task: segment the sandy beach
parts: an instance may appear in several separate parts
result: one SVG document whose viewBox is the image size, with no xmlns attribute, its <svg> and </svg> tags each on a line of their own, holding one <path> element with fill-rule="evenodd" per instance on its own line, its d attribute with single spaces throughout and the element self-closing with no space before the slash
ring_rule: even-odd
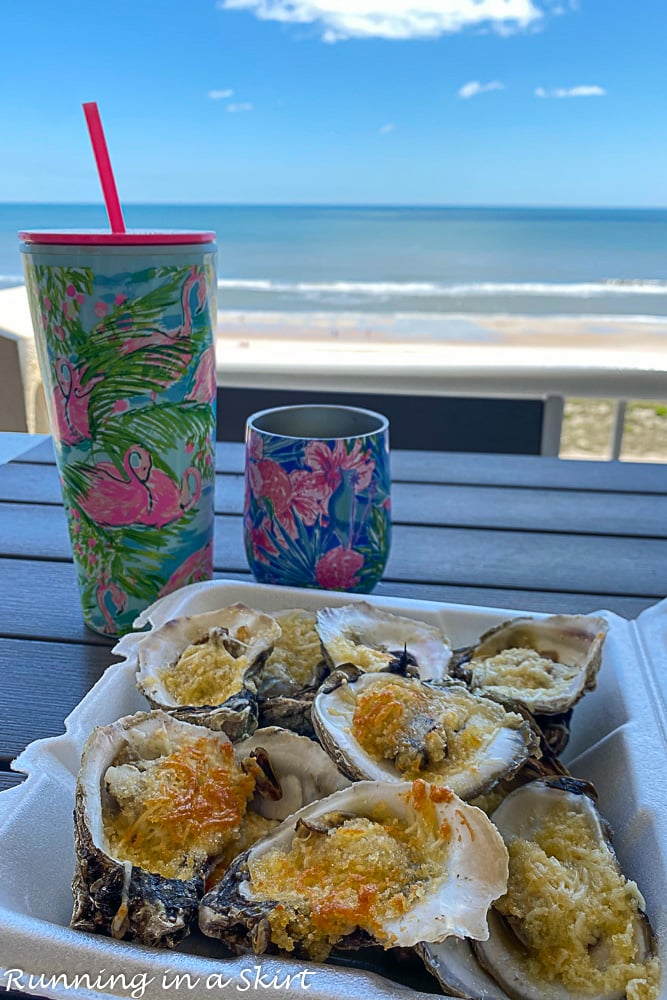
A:
<svg viewBox="0 0 667 1000">
<path fill-rule="evenodd" d="M 386 365 L 391 357 L 399 364 L 413 364 L 418 357 L 428 365 L 454 368 L 471 361 L 481 367 L 498 365 L 498 381 L 502 388 L 502 364 L 541 366 L 546 378 L 558 368 L 591 369 L 620 373 L 608 400 L 595 391 L 596 398 L 578 398 L 567 393 L 560 454 L 565 458 L 608 458 L 616 397 L 628 398 L 621 459 L 667 462 L 667 320 L 645 317 L 466 315 L 335 313 L 234 312 L 220 310 L 218 328 L 219 370 L 252 368 L 252 355 L 265 366 L 302 368 L 307 361 L 341 371 L 343 380 L 345 367 Z M 631 400 L 638 387 L 633 378 L 637 372 L 654 372 L 655 399 Z"/>
<path fill-rule="evenodd" d="M 218 379 L 221 384 L 254 385 L 303 385 L 342 389 L 381 386 L 388 391 L 510 394 L 514 392 L 560 393 L 567 399 L 561 453 L 563 457 L 607 458 L 613 415 L 612 398 L 633 400 L 627 412 L 622 458 L 667 461 L 667 320 L 641 317 L 387 314 L 314 312 L 246 312 L 223 310 L 218 313 Z M 0 290 L 0 329 L 28 348 L 32 345 L 32 327 L 24 287 Z M 32 379 L 39 379 L 34 357 L 30 367 Z"/>
<path fill-rule="evenodd" d="M 330 312 L 239 312 L 219 310 L 218 333 L 225 340 L 242 342 L 260 339 L 354 345 L 393 345 L 400 343 L 404 346 L 451 344 L 533 347 L 548 347 L 577 351 L 588 348 L 604 351 L 650 352 L 667 353 L 667 321 L 655 317 L 547 316 L 427 314 L 336 313 Z"/>
</svg>

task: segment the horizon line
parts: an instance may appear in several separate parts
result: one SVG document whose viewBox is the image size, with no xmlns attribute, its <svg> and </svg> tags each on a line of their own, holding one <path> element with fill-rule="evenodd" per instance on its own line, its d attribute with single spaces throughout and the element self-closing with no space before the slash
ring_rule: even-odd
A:
<svg viewBox="0 0 667 1000">
<path fill-rule="evenodd" d="M 502 210 L 538 210 L 639 211 L 667 211 L 667 205 L 607 204 L 594 205 L 577 203 L 558 204 L 536 203 L 525 204 L 509 203 L 437 203 L 309 202 L 274 202 L 232 201 L 228 202 L 136 201 L 123 201 L 123 208 L 141 207 L 172 208 L 318 208 L 345 209 L 479 209 Z M 0 202 L 0 207 L 24 206 L 47 207 L 59 206 L 66 207 L 105 208 L 103 201 L 35 201 L 11 200 Z"/>
</svg>

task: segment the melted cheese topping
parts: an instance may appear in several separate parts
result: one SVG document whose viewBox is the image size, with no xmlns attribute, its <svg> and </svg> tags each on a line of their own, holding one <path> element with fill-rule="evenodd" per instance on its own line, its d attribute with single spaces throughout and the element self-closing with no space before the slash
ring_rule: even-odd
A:
<svg viewBox="0 0 667 1000">
<path fill-rule="evenodd" d="M 243 688 L 243 677 L 251 662 L 246 655 L 233 655 L 239 647 L 248 641 L 247 630 L 242 628 L 236 637 L 221 635 L 219 630 L 212 630 L 204 642 L 191 645 L 186 648 L 176 663 L 163 669 L 159 673 L 166 689 L 176 704 L 197 706 L 212 705 L 221 705 Z"/>
<path fill-rule="evenodd" d="M 335 664 L 351 663 L 364 671 L 371 672 L 384 670 L 396 657 L 390 654 L 385 647 L 368 645 L 365 638 L 352 632 L 338 635 L 327 641 L 327 649 Z"/>
<path fill-rule="evenodd" d="M 210 857 L 221 853 L 227 843 L 237 837 L 247 803 L 254 793 L 254 780 L 239 769 L 235 763 L 231 744 L 204 737 L 170 752 L 166 757 L 141 762 L 142 770 L 136 763 L 123 763 L 107 768 L 105 783 L 115 803 L 103 812 L 104 829 L 113 856 L 165 877 L 188 879 Z"/>
<path fill-rule="evenodd" d="M 283 950 L 293 951 L 297 944 L 314 960 L 324 960 L 334 945 L 343 937 L 359 929 L 366 931 L 388 948 L 394 943 L 383 929 L 383 921 L 407 912 L 444 877 L 451 830 L 438 827 L 433 799 L 426 794 L 415 794 L 411 800 L 417 809 L 415 822 L 408 827 L 378 808 L 371 816 L 343 819 L 332 815 L 333 827 L 327 830 L 307 830 L 296 836 L 288 849 L 275 848 L 250 861 L 250 886 L 253 896 L 279 903 L 268 915 L 273 943 Z M 313 820 L 313 825 L 327 826 L 327 815 Z M 436 799 L 443 794 L 452 797 L 447 789 L 432 789 Z"/>
<path fill-rule="evenodd" d="M 242 820 L 237 836 L 230 841 L 223 853 L 215 862 L 206 879 L 206 888 L 207 892 L 221 880 L 234 858 L 251 847 L 280 824 L 280 820 L 267 818 L 257 813 L 250 807 Z"/>
<path fill-rule="evenodd" d="M 644 963 L 640 959 L 635 932 L 636 912 L 644 903 L 635 883 L 626 880 L 618 871 L 611 853 L 599 839 L 591 819 L 563 803 L 555 807 L 533 840 L 516 839 L 508 844 L 510 862 L 508 893 L 494 904 L 501 914 L 519 921 L 520 938 L 528 944 L 527 970 L 531 976 L 559 982 L 575 992 L 588 993 L 627 992 L 628 1000 L 648 1000 L 657 996 L 660 967 L 656 958 Z"/>
<path fill-rule="evenodd" d="M 501 726 L 517 729 L 523 720 L 515 713 L 509 713 L 493 702 L 471 697 L 468 692 L 451 688 L 444 692 L 433 689 L 426 689 L 417 682 L 405 682 L 389 677 L 371 684 L 356 697 L 351 732 L 363 748 L 374 760 L 392 760 L 400 773 L 408 778 L 422 777 L 427 781 L 440 782 L 469 765 L 474 766 L 474 760 L 494 738 Z M 423 740 L 428 760 L 424 766 L 420 766 L 419 756 L 403 751 L 407 736 L 424 728 L 419 721 L 431 718 L 434 727 Z M 354 698 L 348 687 L 349 698 Z"/>
<path fill-rule="evenodd" d="M 318 669 L 323 659 L 320 639 L 315 629 L 316 615 L 301 609 L 277 616 L 282 630 L 282 634 L 268 660 L 262 673 L 263 683 L 267 678 L 284 680 L 288 684 L 300 688 L 308 686 L 316 682 L 318 675 Z"/>
<path fill-rule="evenodd" d="M 528 691 L 535 696 L 549 695 L 562 688 L 567 687 L 580 671 L 578 667 L 559 663 L 541 656 L 536 650 L 528 648 L 513 648 L 483 659 L 474 659 L 469 663 L 472 670 L 472 688 L 480 687 L 497 692 L 501 697 L 516 691 Z"/>
</svg>

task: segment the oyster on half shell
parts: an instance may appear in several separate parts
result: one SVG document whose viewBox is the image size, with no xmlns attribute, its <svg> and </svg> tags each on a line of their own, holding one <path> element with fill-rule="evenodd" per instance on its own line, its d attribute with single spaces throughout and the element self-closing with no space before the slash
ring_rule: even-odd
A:
<svg viewBox="0 0 667 1000">
<path fill-rule="evenodd" d="M 447 675 L 451 652 L 449 640 L 437 627 L 409 618 L 387 613 L 365 602 L 320 609 L 317 613 L 317 629 L 326 655 L 333 669 L 350 664 L 366 672 L 403 670 L 407 663 L 421 679 L 439 680 Z"/>
<path fill-rule="evenodd" d="M 323 960 L 333 947 L 355 947 L 375 943 L 385 947 L 410 947 L 421 941 L 440 941 L 451 935 L 484 938 L 488 932 L 486 918 L 490 903 L 505 891 L 508 856 L 501 838 L 484 813 L 465 803 L 448 790 L 419 781 L 412 783 L 360 782 L 300 810 L 234 862 L 222 880 L 202 901 L 199 924 L 205 934 L 219 938 L 237 952 L 279 950 Z"/>
<path fill-rule="evenodd" d="M 257 677 L 281 633 L 279 624 L 270 616 L 239 603 L 208 613 L 170 620 L 152 632 L 138 645 L 137 685 L 153 708 L 159 708 L 179 719 L 226 732 L 234 741 L 257 728 Z"/>
<path fill-rule="evenodd" d="M 602 647 L 608 630 L 608 623 L 601 617 L 578 615 L 557 615 L 541 619 L 519 618 L 503 623 L 484 634 L 477 644 L 456 653 L 453 673 L 467 682 L 471 688 L 507 703 L 522 705 L 534 714 L 553 715 L 567 712 L 587 691 L 595 688 L 597 675 L 601 664 Z"/>
<path fill-rule="evenodd" d="M 435 684 L 387 673 L 359 674 L 355 680 L 341 673 L 334 673 L 317 694 L 313 708 L 313 721 L 319 740 L 342 771 L 350 777 L 390 781 L 405 781 L 419 777 L 429 782 L 445 785 L 465 799 L 487 791 L 502 779 L 510 778 L 529 756 L 539 756 L 539 740 L 522 715 L 507 711 L 498 703 L 470 692 L 463 684 L 456 682 Z"/>
<path fill-rule="evenodd" d="M 489 937 L 483 941 L 426 943 L 418 947 L 425 964 L 448 993 L 483 1000 L 619 1000 L 626 997 L 636 1000 L 657 1000 L 660 974 L 652 933 L 643 910 L 643 900 L 635 884 L 626 880 L 611 848 L 609 828 L 596 809 L 591 785 L 571 777 L 531 782 L 511 793 L 491 816 L 510 852 L 508 892 L 496 901 L 489 913 Z"/>
<path fill-rule="evenodd" d="M 255 781 L 235 763 L 232 744 L 225 734 L 179 721 L 160 711 L 130 715 L 111 725 L 94 729 L 84 748 L 76 791 L 75 818 L 76 867 L 73 881 L 74 909 L 71 924 L 74 928 L 135 940 L 148 945 L 173 947 L 188 933 L 204 891 L 204 878 L 209 859 L 220 853 L 228 842 L 236 838 L 248 801 L 254 793 Z"/>
<path fill-rule="evenodd" d="M 260 673 L 257 680 L 260 726 L 278 725 L 308 736 L 313 736 L 311 717 L 312 702 L 318 687 L 329 671 L 319 636 L 315 628 L 316 615 L 312 612 L 300 609 L 289 609 L 272 613 L 281 628 L 282 632 Z"/>
<path fill-rule="evenodd" d="M 525 1000 L 569 1000 L 586 997 L 595 1000 L 622 1000 L 634 980 L 637 997 L 656 995 L 659 972 L 651 929 L 643 911 L 644 901 L 635 883 L 625 879 L 610 843 L 610 831 L 590 795 L 591 785 L 569 778 L 530 783 L 509 795 L 493 814 L 493 821 L 501 833 L 511 855 L 508 891 L 489 916 L 489 940 L 474 946 L 479 962 L 510 996 Z"/>
</svg>

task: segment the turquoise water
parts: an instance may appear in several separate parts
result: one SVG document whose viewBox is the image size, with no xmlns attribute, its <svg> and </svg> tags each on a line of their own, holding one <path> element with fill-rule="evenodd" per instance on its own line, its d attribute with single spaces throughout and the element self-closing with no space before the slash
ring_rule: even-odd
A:
<svg viewBox="0 0 667 1000">
<path fill-rule="evenodd" d="M 127 225 L 139 228 L 179 228 L 216 229 L 219 242 L 219 306 L 228 310 L 391 312 L 439 314 L 484 313 L 667 316 L 667 210 L 344 207 L 151 206 L 131 205 L 125 211 Z M 22 281 L 16 234 L 18 228 L 83 228 L 107 225 L 102 206 L 0 205 L 0 288 Z"/>
</svg>

